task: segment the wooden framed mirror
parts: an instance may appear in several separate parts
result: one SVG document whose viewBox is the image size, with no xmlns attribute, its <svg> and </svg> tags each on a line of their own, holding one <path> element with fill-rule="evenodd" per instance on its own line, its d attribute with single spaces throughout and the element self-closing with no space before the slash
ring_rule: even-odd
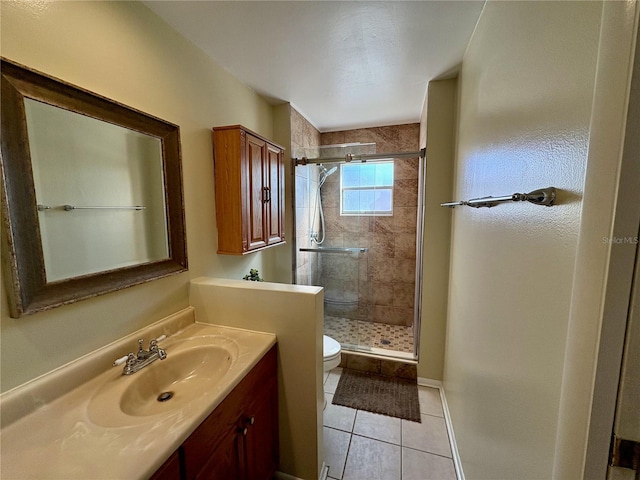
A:
<svg viewBox="0 0 640 480">
<path fill-rule="evenodd" d="M 12 317 L 16 318 L 185 271 L 187 264 L 179 126 L 175 125 L 3 58 L 0 62 L 1 76 L 1 156 L 0 161 L 2 217 L 2 254 L 5 282 Z"/>
</svg>

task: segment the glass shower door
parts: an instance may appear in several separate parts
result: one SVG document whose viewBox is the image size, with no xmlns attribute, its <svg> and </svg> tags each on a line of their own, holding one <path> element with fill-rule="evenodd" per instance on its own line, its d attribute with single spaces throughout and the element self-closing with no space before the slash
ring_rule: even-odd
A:
<svg viewBox="0 0 640 480">
<path fill-rule="evenodd" d="M 416 264 L 418 221 L 418 158 L 377 160 L 364 163 L 332 163 L 320 166 L 313 164 L 296 167 L 296 190 L 297 282 L 323 286 L 325 290 L 325 333 L 340 342 L 345 350 L 410 359 L 415 358 L 413 329 L 416 309 Z"/>
</svg>

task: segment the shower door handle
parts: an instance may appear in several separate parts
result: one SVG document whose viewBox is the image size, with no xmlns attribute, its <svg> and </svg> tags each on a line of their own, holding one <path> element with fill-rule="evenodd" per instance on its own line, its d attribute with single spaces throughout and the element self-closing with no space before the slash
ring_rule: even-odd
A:
<svg viewBox="0 0 640 480">
<path fill-rule="evenodd" d="M 266 203 L 271 201 L 271 194 L 270 187 L 263 187 L 263 203 Z"/>
</svg>

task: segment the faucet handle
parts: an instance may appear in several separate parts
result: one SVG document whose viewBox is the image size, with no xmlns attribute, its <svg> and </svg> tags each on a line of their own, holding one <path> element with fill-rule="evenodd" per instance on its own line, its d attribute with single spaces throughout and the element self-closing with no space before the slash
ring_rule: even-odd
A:
<svg viewBox="0 0 640 480">
<path fill-rule="evenodd" d="M 129 354 L 119 358 L 114 361 L 113 366 L 119 366 L 125 363 L 125 362 L 128 364 L 135 363 L 135 356 L 133 353 L 129 353 Z"/>
<path fill-rule="evenodd" d="M 128 355 L 126 355 L 124 356 L 119 358 L 114 361 L 113 366 L 119 366 L 123 364 L 127 361 L 128 357 Z"/>
<path fill-rule="evenodd" d="M 157 344 L 165 339 L 166 339 L 166 335 L 162 335 L 154 339 L 151 340 L 149 346 L 149 350 L 150 352 L 159 350 L 158 349 L 158 345 Z"/>
</svg>

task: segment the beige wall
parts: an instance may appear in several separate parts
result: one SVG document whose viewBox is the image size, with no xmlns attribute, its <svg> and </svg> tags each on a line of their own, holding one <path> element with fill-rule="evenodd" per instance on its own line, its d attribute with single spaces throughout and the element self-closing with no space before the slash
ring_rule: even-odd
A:
<svg viewBox="0 0 640 480">
<path fill-rule="evenodd" d="M 548 186 L 559 188 L 558 205 L 552 208 L 512 203 L 489 209 L 456 208 L 453 214 L 449 303 L 444 384 L 465 474 L 470 478 L 548 478 L 552 476 L 566 341 L 586 168 L 602 6 L 600 2 L 489 2 L 485 7 L 465 55 L 460 76 L 458 148 L 453 198 L 463 199 L 520 192 Z"/>
<path fill-rule="evenodd" d="M 444 364 L 444 352 L 446 327 L 452 211 L 440 207 L 440 203 L 452 200 L 452 188 L 455 153 L 455 118 L 457 87 L 457 79 L 430 81 L 422 112 L 420 127 L 420 148 L 426 148 L 426 167 L 422 265 L 422 297 L 418 373 L 419 377 L 437 380 L 442 380 Z"/>
<path fill-rule="evenodd" d="M 324 401 L 322 384 L 323 376 L 322 364 L 323 292 L 321 287 L 317 287 L 231 280 L 203 278 L 193 280 L 191 287 L 190 304 L 196 308 L 196 321 L 276 333 L 278 345 L 278 371 L 280 418 L 280 471 L 302 479 L 314 480 L 319 477 L 323 460 L 323 441 L 322 416 Z"/>
<path fill-rule="evenodd" d="M 42 2 L 20 1 L 2 3 L 1 34 L 1 54 L 5 57 L 179 125 L 181 134 L 189 263 L 189 272 L 17 320 L 9 318 L 4 283 L 2 288 L 1 347 L 1 389 L 5 391 L 189 305 L 188 286 L 190 278 L 206 275 L 229 278 L 241 278 L 251 268 L 258 268 L 265 279 L 280 280 L 281 273 L 275 268 L 278 249 L 290 249 L 287 245 L 244 257 L 216 255 L 217 240 L 210 128 L 215 125 L 241 124 L 267 137 L 274 135 L 274 109 L 254 92 L 243 85 L 169 27 L 139 2 Z"/>
</svg>

